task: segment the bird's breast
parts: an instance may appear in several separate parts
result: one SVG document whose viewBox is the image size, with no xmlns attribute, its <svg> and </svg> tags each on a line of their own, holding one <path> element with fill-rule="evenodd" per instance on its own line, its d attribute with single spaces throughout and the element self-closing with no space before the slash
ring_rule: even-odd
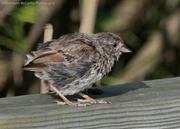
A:
<svg viewBox="0 0 180 129">
<path fill-rule="evenodd" d="M 104 76 L 110 72 L 112 67 L 113 67 L 114 63 L 114 59 L 110 58 L 109 59 L 105 58 L 101 60 L 100 59 L 98 64 L 100 73 L 102 73 L 103 77 Z"/>
</svg>

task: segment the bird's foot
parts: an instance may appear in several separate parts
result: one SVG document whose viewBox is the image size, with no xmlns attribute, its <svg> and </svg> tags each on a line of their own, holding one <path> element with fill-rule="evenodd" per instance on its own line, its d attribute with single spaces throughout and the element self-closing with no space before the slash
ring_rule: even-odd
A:
<svg viewBox="0 0 180 129">
<path fill-rule="evenodd" d="M 81 102 L 77 103 L 74 103 L 68 100 L 64 95 L 60 93 L 56 87 L 54 87 L 50 82 L 49 85 L 61 98 L 62 98 L 64 102 L 60 101 L 54 101 L 59 105 L 67 105 L 76 107 L 79 106 L 87 106 L 91 104 L 85 104 L 87 103 L 83 104 L 79 103 Z"/>
<path fill-rule="evenodd" d="M 83 104 L 79 102 L 80 103 L 74 103 L 70 101 L 66 102 L 58 101 L 54 101 L 59 105 L 67 105 L 77 107 L 83 106 L 83 107 L 91 105 L 88 103 Z"/>
<path fill-rule="evenodd" d="M 89 99 L 77 99 L 78 102 L 85 103 L 87 102 L 96 104 L 97 103 L 102 104 L 106 104 L 111 103 L 111 102 L 103 100 L 97 100 L 90 98 L 91 99 L 87 98 Z"/>
<path fill-rule="evenodd" d="M 111 103 L 111 102 L 103 100 L 96 100 L 90 97 L 89 96 L 82 93 L 80 93 L 78 94 L 84 98 L 86 99 L 77 99 L 78 102 L 86 103 L 85 102 L 93 103 L 106 104 Z"/>
</svg>

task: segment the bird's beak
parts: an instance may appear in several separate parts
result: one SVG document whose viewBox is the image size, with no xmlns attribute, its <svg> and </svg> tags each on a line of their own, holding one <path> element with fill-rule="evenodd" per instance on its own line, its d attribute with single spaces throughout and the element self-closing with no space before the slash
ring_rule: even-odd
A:
<svg viewBox="0 0 180 129">
<path fill-rule="evenodd" d="M 124 45 L 120 50 L 122 53 L 128 53 L 132 52 L 129 48 Z"/>
</svg>

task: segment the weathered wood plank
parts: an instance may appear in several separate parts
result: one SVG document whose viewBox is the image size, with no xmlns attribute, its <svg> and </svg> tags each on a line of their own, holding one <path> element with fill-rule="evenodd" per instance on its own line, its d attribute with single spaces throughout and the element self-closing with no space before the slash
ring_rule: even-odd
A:
<svg viewBox="0 0 180 129">
<path fill-rule="evenodd" d="M 85 107 L 79 107 L 59 106 L 52 102 L 57 98 L 52 94 L 41 94 L 21 96 L 16 97 L 4 98 L 0 98 L 0 129 L 4 129 L 37 128 L 41 129 L 58 128 L 68 128 L 78 129 L 82 128 L 87 129 L 101 128 L 105 129 L 114 128 L 112 129 L 127 128 L 180 128 L 180 77 L 176 77 L 178 78 L 173 78 L 157 80 L 129 83 L 121 85 L 113 86 L 101 87 L 100 89 L 105 92 L 100 95 L 91 95 L 91 97 L 98 99 L 104 99 L 112 102 L 112 104 L 91 104 L 91 106 Z M 67 98 L 71 99 L 79 96 L 70 96 Z"/>
</svg>

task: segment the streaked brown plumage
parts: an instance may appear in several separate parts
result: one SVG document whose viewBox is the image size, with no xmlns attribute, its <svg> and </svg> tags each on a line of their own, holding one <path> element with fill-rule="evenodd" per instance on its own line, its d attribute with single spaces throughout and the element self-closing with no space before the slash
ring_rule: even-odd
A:
<svg viewBox="0 0 180 129">
<path fill-rule="evenodd" d="M 51 41 L 40 45 L 37 50 L 32 52 L 33 56 L 28 55 L 28 59 L 26 63 L 23 67 L 24 70 L 33 71 L 35 72 L 35 76 L 43 80 L 48 81 L 50 86 L 65 102 L 58 102 L 58 104 L 67 104 L 71 106 L 85 106 L 88 104 L 83 104 L 79 102 L 102 103 L 108 103 L 103 100 L 95 100 L 86 95 L 79 93 L 90 85 L 99 80 L 103 77 L 108 73 L 109 73 L 115 61 L 117 61 L 122 53 L 127 52 L 131 52 L 124 44 L 122 39 L 118 35 L 108 32 L 100 32 L 102 33 L 93 34 L 89 35 L 81 33 L 74 33 L 65 35 L 56 40 Z M 77 103 L 73 103 L 66 99 L 63 95 L 70 95 L 77 93 L 86 99 L 85 100 L 81 100 Z"/>
</svg>

